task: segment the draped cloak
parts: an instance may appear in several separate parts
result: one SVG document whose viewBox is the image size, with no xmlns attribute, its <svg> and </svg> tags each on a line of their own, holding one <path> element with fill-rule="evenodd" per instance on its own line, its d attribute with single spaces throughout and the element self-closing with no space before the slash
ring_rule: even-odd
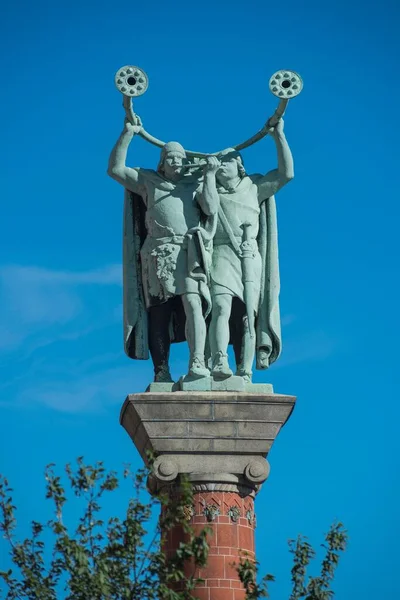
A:
<svg viewBox="0 0 400 600">
<path fill-rule="evenodd" d="M 125 189 L 123 227 L 123 309 L 124 331 L 124 346 L 126 354 L 132 359 L 149 359 L 148 333 L 148 322 L 149 290 L 143 284 L 143 263 L 141 257 L 145 242 L 154 242 L 156 255 L 158 250 L 157 245 L 165 247 L 169 240 L 165 237 L 165 244 L 156 239 L 149 239 L 146 223 L 146 208 L 143 196 L 147 195 L 146 190 L 140 188 L 140 180 L 147 180 L 151 185 L 163 190 L 169 188 L 171 184 L 154 171 L 140 169 L 139 183 L 137 187 L 140 194 Z M 210 261 L 200 234 L 190 234 L 178 242 L 186 249 L 187 261 L 187 270 L 183 285 L 187 287 L 187 291 L 196 291 L 202 298 L 205 318 L 209 313 L 211 308 L 211 299 L 208 286 L 207 275 Z M 173 304 L 171 320 L 169 324 L 171 342 L 180 342 L 186 340 L 185 329 L 186 320 L 182 304 L 180 301 Z M 203 224 L 205 229 L 212 230 L 215 224 L 216 217 L 208 217 Z M 149 299 L 152 304 L 160 304 L 170 298 L 171 294 L 167 297 Z M 171 235 L 170 239 L 173 245 L 174 238 L 184 237 Z M 151 226 L 159 227 L 159 223 L 152 221 Z M 182 277 L 180 277 L 179 287 L 182 288 Z M 188 183 L 195 183 L 187 178 Z"/>
<path fill-rule="evenodd" d="M 256 323 L 256 343 L 257 369 L 266 368 L 259 362 L 259 350 L 265 350 L 269 357 L 269 365 L 277 360 L 281 352 L 282 345 L 279 300 L 280 284 L 278 248 L 277 219 L 275 197 L 271 196 L 261 203 L 260 208 L 259 232 L 257 242 L 262 261 L 261 287 L 259 307 Z"/>
</svg>

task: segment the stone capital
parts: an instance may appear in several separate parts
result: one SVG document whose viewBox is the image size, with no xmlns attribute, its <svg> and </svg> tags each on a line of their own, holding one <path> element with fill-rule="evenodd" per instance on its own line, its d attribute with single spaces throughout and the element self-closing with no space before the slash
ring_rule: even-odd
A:
<svg viewBox="0 0 400 600">
<path fill-rule="evenodd" d="M 195 490 L 227 492 L 231 491 L 245 495 L 254 494 L 269 475 L 269 465 L 266 457 L 281 428 L 291 415 L 295 402 L 294 396 L 240 392 L 192 392 L 173 392 L 133 394 L 128 396 L 122 408 L 120 420 L 146 463 L 149 450 L 157 455 L 149 484 L 150 490 L 155 492 L 166 486 L 175 485 L 180 474 L 188 476 Z"/>
</svg>

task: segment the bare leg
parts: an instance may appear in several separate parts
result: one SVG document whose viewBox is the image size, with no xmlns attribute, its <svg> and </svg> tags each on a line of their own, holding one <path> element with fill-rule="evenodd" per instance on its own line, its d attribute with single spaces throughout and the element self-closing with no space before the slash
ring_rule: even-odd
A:
<svg viewBox="0 0 400 600">
<path fill-rule="evenodd" d="M 227 357 L 227 350 L 229 342 L 229 320 L 231 312 L 232 302 L 232 296 L 228 294 L 218 294 L 213 297 L 212 317 L 210 327 L 210 343 L 213 362 L 213 374 L 215 377 L 224 378 L 231 376 L 232 372 L 229 368 Z"/>
<path fill-rule="evenodd" d="M 206 369 L 204 360 L 206 336 L 206 326 L 202 310 L 202 305 L 200 295 L 195 293 L 189 293 L 181 295 L 186 317 L 186 335 L 190 352 L 189 375 L 200 377 L 204 377 L 209 375 L 208 369 Z"/>
<path fill-rule="evenodd" d="M 169 331 L 169 327 L 173 305 L 173 301 L 169 300 L 161 305 L 154 306 L 149 309 L 149 349 L 153 361 L 155 377 L 153 381 L 160 382 L 168 382 L 172 381 L 168 365 L 171 341 Z"/>
</svg>

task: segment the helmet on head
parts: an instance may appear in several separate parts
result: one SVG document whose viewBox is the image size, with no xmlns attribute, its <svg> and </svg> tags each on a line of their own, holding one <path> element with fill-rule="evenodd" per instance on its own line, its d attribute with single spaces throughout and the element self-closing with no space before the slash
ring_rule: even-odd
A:
<svg viewBox="0 0 400 600">
<path fill-rule="evenodd" d="M 167 143 L 163 146 L 161 151 L 160 160 L 158 164 L 157 172 L 162 174 L 164 171 L 164 162 L 166 157 L 168 153 L 173 152 L 177 152 L 181 154 L 186 158 L 186 154 L 185 150 L 181 144 L 177 142 L 172 141 Z"/>
</svg>

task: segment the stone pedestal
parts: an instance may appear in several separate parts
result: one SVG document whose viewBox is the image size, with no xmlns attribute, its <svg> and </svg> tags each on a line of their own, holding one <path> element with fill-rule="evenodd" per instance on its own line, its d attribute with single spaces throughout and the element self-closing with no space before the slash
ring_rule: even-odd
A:
<svg viewBox="0 0 400 600">
<path fill-rule="evenodd" d="M 121 410 L 121 423 L 128 433 L 145 462 L 147 449 L 158 454 L 149 487 L 155 492 L 169 485 L 172 491 L 179 474 L 186 474 L 192 483 L 194 492 L 194 506 L 191 518 L 193 527 L 200 530 L 207 524 L 211 525 L 214 534 L 210 540 L 211 549 L 207 567 L 198 573 L 206 582 L 195 591 L 200 600 L 244 600 L 244 591 L 235 568 L 242 550 L 254 556 L 254 530 L 255 524 L 254 497 L 269 473 L 268 453 L 281 428 L 288 419 L 294 407 L 295 397 L 270 393 L 242 392 L 213 392 L 178 391 L 169 393 L 147 393 L 128 396 Z M 172 554 L 178 547 L 182 533 L 176 529 L 169 533 L 166 551 Z"/>
</svg>

